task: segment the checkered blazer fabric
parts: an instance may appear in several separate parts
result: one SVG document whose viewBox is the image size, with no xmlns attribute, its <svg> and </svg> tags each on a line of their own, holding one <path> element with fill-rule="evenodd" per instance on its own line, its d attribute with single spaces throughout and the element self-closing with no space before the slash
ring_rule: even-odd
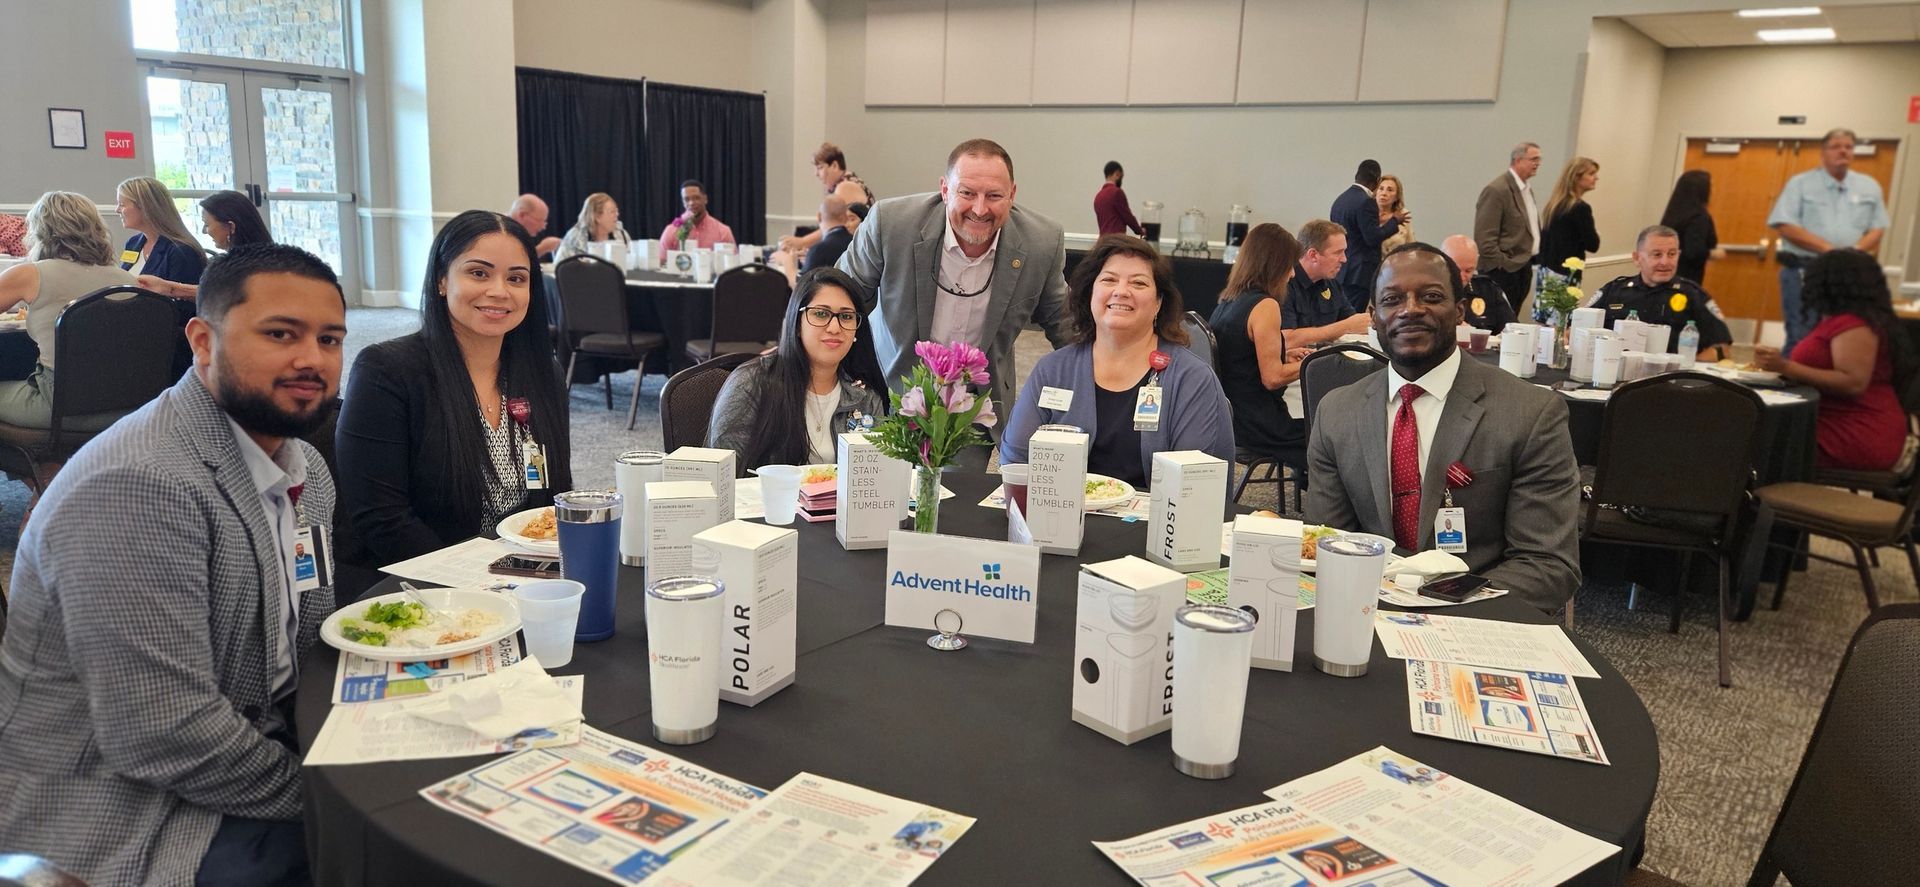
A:
<svg viewBox="0 0 1920 887">
<path fill-rule="evenodd" d="M 283 624 L 284 588 L 273 532 L 224 413 L 193 371 L 179 383 L 84 446 L 47 489 L 20 543 L 12 577 L 8 631 L 0 650 L 0 847 L 44 856 L 93 884 L 190 884 L 223 815 L 294 821 L 302 814 L 299 756 L 264 733 L 274 721 L 272 627 Z M 332 524 L 336 490 L 319 454 L 301 440 L 284 444 L 305 447 L 309 474 L 297 507 L 301 523 Z M 303 593 L 295 657 L 310 648 L 334 600 L 331 587 Z"/>
</svg>

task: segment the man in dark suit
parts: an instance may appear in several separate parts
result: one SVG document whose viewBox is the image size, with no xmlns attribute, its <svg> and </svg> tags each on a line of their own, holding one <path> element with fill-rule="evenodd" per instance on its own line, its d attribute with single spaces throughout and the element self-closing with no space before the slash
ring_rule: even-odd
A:
<svg viewBox="0 0 1920 887">
<path fill-rule="evenodd" d="M 818 267 L 830 267 L 836 264 L 853 240 L 847 226 L 851 219 L 847 203 L 836 196 L 830 195 L 823 200 L 820 209 L 821 240 L 807 250 L 801 270 L 806 271 Z"/>
<path fill-rule="evenodd" d="M 1397 212 L 1384 223 L 1379 220 L 1379 208 L 1372 191 L 1378 185 L 1382 174 L 1379 162 L 1367 158 L 1357 168 L 1353 184 L 1336 198 L 1330 210 L 1330 219 L 1344 230 L 1347 236 L 1347 258 L 1337 277 L 1350 306 L 1357 312 L 1365 310 L 1372 278 L 1380 265 L 1382 243 L 1411 218 L 1404 210 Z"/>
<path fill-rule="evenodd" d="M 1473 571 L 1548 613 L 1564 608 L 1580 583 L 1577 538 L 1579 477 L 1568 428 L 1568 412 L 1561 396 L 1461 354 L 1454 339 L 1464 297 L 1455 263 L 1436 247 L 1417 242 L 1398 248 L 1385 259 L 1371 301 L 1373 322 L 1390 362 L 1388 368 L 1326 395 L 1315 415 L 1308 451 L 1310 481 L 1304 510 L 1310 522 L 1389 537 L 1407 554 L 1438 547 L 1435 529 L 1440 508 L 1459 507 L 1454 530 L 1465 532 L 1465 551 L 1456 551 Z"/>
<path fill-rule="evenodd" d="M 1441 247 L 1456 264 L 1465 293 L 1463 300 L 1463 322 L 1475 328 L 1499 333 L 1517 318 L 1504 292 L 1493 278 L 1477 272 L 1478 248 L 1473 239 L 1465 235 L 1456 234 L 1446 237 Z"/>
<path fill-rule="evenodd" d="M 1011 160 L 1005 149 L 988 139 L 972 139 L 951 151 L 939 192 L 881 200 L 870 212 L 837 265 L 864 288 L 863 296 L 876 306 L 862 332 L 870 331 L 877 356 L 890 385 L 898 385 L 916 361 L 915 341 L 964 341 L 981 348 L 988 356 L 996 413 L 1009 416 L 1012 405 L 1015 337 L 1030 322 L 1039 325 L 1056 348 L 1063 344 L 1066 296 L 1064 234 L 1061 224 L 1014 204 L 1015 188 Z"/>
<path fill-rule="evenodd" d="M 1536 201 L 1528 183 L 1542 165 L 1539 145 L 1524 141 L 1511 150 L 1509 168 L 1484 187 L 1475 204 L 1474 236 L 1479 252 L 1479 269 L 1499 284 L 1517 314 L 1526 298 L 1532 282 L 1531 262 L 1540 249 L 1541 219 Z"/>
<path fill-rule="evenodd" d="M 82 447 L 49 485 L 19 545 L 0 682 L 0 843 L 47 858 L 94 884 L 307 884 L 302 778 L 290 722 L 298 664 L 335 604 L 329 575 L 300 563 L 301 544 L 324 555 L 323 533 L 334 524 L 335 489 L 318 451 L 301 439 L 325 420 L 340 377 L 346 308 L 335 275 L 321 260 L 290 245 L 250 245 L 214 262 L 198 285 L 198 314 L 186 328 L 195 363 L 177 384 Z"/>
</svg>

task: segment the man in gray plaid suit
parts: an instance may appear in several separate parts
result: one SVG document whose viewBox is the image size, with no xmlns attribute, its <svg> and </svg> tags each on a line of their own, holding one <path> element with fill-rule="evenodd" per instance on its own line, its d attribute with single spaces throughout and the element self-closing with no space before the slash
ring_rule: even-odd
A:
<svg viewBox="0 0 1920 887">
<path fill-rule="evenodd" d="M 0 834 L 0 849 L 36 853 L 96 884 L 305 884 L 300 764 L 289 719 L 298 663 L 333 604 L 330 575 L 296 579 L 293 547 L 333 523 L 334 485 L 316 450 L 298 438 L 318 427 L 338 387 L 345 330 L 344 300 L 334 274 L 321 260 L 291 246 L 244 246 L 211 264 L 200 284 L 197 316 L 186 329 L 196 362 L 179 383 L 84 446 L 49 485 L 19 546 L 13 574 L 10 621 L 0 652 Z"/>
</svg>

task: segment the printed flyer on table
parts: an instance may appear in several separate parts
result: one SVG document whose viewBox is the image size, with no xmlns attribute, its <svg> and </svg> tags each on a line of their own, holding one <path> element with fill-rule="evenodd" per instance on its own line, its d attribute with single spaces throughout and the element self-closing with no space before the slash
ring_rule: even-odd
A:
<svg viewBox="0 0 1920 887">
<path fill-rule="evenodd" d="M 1566 675 L 1538 672 L 1526 672 L 1417 660 L 1406 661 L 1411 725 L 1415 733 L 1601 764 L 1609 764 L 1574 681 Z"/>
<path fill-rule="evenodd" d="M 766 795 L 765 791 L 666 754 L 587 727 L 575 746 L 520 752 L 420 790 L 420 794 L 434 804 L 594 874 L 619 883 L 639 884 L 671 858 L 721 827 Z"/>
</svg>

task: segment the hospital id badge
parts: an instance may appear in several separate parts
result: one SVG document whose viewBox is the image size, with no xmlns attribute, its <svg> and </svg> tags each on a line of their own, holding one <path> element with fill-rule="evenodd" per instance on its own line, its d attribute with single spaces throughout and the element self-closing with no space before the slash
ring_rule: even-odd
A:
<svg viewBox="0 0 1920 887">
<path fill-rule="evenodd" d="M 524 466 L 525 488 L 529 490 L 538 490 L 545 489 L 547 485 L 547 468 L 544 447 L 531 441 L 522 444 L 522 462 Z"/>
<path fill-rule="evenodd" d="M 1460 507 L 1442 507 L 1436 511 L 1434 522 L 1435 548 L 1441 551 L 1455 553 L 1463 553 L 1468 550 L 1464 509 Z"/>
<path fill-rule="evenodd" d="M 1161 387 L 1156 384 L 1149 384 L 1139 387 L 1133 417 L 1133 429 L 1137 432 L 1148 432 L 1157 431 L 1163 407 Z"/>
<path fill-rule="evenodd" d="M 300 592 L 315 591 L 333 583 L 333 565 L 330 529 L 319 525 L 305 525 L 298 529 L 294 538 L 294 550 L 293 565 L 295 590 Z"/>
</svg>

